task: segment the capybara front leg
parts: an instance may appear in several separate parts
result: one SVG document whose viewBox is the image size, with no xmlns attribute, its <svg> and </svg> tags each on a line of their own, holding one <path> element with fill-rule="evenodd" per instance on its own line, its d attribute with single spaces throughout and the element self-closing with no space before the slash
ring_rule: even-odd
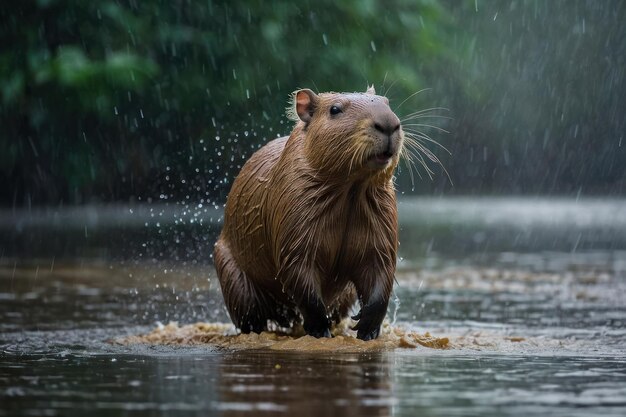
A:
<svg viewBox="0 0 626 417">
<path fill-rule="evenodd" d="M 317 338 L 324 337 L 331 337 L 330 328 L 331 323 L 327 313 L 326 307 L 320 297 L 315 292 L 310 292 L 309 294 L 304 296 L 298 305 L 300 311 L 303 317 L 303 327 L 307 334 Z"/>
<path fill-rule="evenodd" d="M 221 237 L 214 246 L 214 263 L 220 283 L 225 303 L 232 321 L 244 333 L 248 333 L 252 332 L 259 333 L 267 328 L 267 314 L 265 314 L 265 299 L 246 276 L 244 272 L 240 270 L 235 261 L 226 242 Z"/>
<path fill-rule="evenodd" d="M 317 272 L 315 268 L 287 260 L 286 263 L 292 266 L 289 268 L 282 268 L 282 272 L 280 278 L 284 290 L 296 306 L 303 319 L 303 326 L 306 333 L 317 338 L 324 337 L 331 337 L 330 328 L 331 322 L 327 312 L 327 308 L 320 294 L 317 276 Z"/>
<path fill-rule="evenodd" d="M 354 318 L 359 320 L 357 324 L 352 330 L 357 330 L 357 338 L 365 341 L 378 338 L 380 331 L 381 324 L 385 317 L 387 311 L 388 299 L 379 298 L 364 304 L 359 314 Z"/>
<path fill-rule="evenodd" d="M 362 304 L 361 311 L 353 318 L 358 320 L 357 325 L 352 329 L 357 331 L 357 339 L 366 340 L 376 339 L 379 335 L 381 325 L 386 315 L 391 290 L 393 282 L 393 276 L 388 277 L 380 277 L 376 280 L 375 277 L 366 277 L 355 284 Z"/>
</svg>

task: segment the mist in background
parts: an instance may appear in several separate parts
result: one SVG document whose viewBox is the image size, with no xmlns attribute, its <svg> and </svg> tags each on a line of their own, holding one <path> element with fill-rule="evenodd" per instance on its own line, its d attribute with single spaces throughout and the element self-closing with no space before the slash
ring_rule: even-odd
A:
<svg viewBox="0 0 626 417">
<path fill-rule="evenodd" d="M 590 195 L 623 196 L 626 189 L 626 73 L 626 5 L 620 1 L 350 1 L 280 2 L 269 7 L 265 2 L 113 1 L 94 2 L 42 0 L 0 3 L 0 204 L 4 207 L 167 200 L 221 204 L 244 161 L 263 144 L 292 130 L 284 111 L 290 92 L 306 86 L 317 91 L 364 91 L 368 84 L 374 84 L 379 94 L 386 94 L 401 118 L 416 111 L 439 107 L 417 127 L 449 150 L 429 144 L 443 166 L 430 162 L 432 177 L 420 166 L 414 182 L 403 163 L 397 177 L 399 192 L 408 195 Z"/>
</svg>

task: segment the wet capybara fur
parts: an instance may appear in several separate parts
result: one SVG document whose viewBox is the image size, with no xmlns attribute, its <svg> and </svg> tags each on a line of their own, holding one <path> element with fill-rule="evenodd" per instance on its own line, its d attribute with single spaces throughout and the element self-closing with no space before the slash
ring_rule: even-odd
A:
<svg viewBox="0 0 626 417">
<path fill-rule="evenodd" d="M 294 92 L 290 115 L 297 122 L 290 136 L 273 140 L 257 151 L 245 164 L 234 182 L 226 203 L 223 229 L 214 249 L 214 259 L 227 309 L 235 325 L 244 333 L 265 331 L 271 321 L 283 328 L 301 322 L 307 334 L 317 337 L 330 337 L 331 322 L 345 318 L 358 300 L 361 310 L 355 317 L 357 337 L 364 340 L 377 338 L 386 313 L 394 278 L 398 240 L 397 211 L 393 175 L 403 146 L 404 136 L 400 121 L 390 108 L 387 97 L 379 96 L 371 86 L 365 93 L 315 93 L 307 88 Z"/>
</svg>

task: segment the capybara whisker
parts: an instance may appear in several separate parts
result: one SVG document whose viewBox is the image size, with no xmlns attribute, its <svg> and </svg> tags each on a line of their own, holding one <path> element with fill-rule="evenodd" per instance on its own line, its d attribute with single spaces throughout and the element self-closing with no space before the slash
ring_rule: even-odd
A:
<svg viewBox="0 0 626 417">
<path fill-rule="evenodd" d="M 409 100 L 419 94 L 426 91 L 431 90 L 431 88 L 425 88 L 411 94 L 397 106 L 395 107 L 394 111 L 398 111 L 400 107 L 404 104 Z"/>
</svg>

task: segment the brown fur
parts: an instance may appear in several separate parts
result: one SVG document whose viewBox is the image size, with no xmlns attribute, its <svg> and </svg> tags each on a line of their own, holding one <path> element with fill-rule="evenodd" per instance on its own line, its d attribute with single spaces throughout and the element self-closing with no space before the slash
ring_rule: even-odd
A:
<svg viewBox="0 0 626 417">
<path fill-rule="evenodd" d="M 303 317 L 305 330 L 316 337 L 329 335 L 330 317 L 337 320 L 346 317 L 357 298 L 362 307 L 357 328 L 360 339 L 376 338 L 387 307 L 394 279 L 397 245 L 397 207 L 392 177 L 402 147 L 403 135 L 399 120 L 390 109 L 386 98 L 379 96 L 371 88 L 364 94 L 346 94 L 328 93 L 317 95 L 309 90 L 295 92 L 293 112 L 300 119 L 289 137 L 279 138 L 265 145 L 247 161 L 233 185 L 227 200 L 223 230 L 215 246 L 214 259 L 227 308 L 234 323 L 245 332 L 267 329 L 268 320 L 287 328 Z M 385 152 L 390 162 L 375 164 L 375 157 Z M 335 116 L 330 113 L 331 106 L 338 106 L 342 111 Z"/>
</svg>

